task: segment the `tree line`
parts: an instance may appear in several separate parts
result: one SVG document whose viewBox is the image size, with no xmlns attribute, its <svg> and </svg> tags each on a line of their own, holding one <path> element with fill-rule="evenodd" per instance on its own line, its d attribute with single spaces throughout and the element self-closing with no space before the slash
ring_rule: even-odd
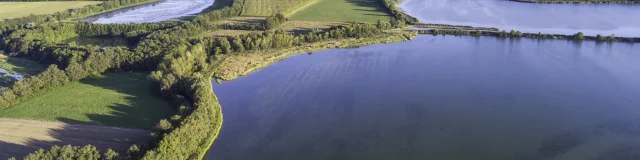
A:
<svg viewBox="0 0 640 160">
<path fill-rule="evenodd" d="M 396 6 L 397 3 L 401 2 L 401 0 L 381 0 L 383 4 L 389 11 L 393 16 L 396 19 L 400 21 L 403 21 L 408 24 L 418 24 L 419 22 L 419 20 L 415 18 L 408 15 L 398 8 Z"/>
<path fill-rule="evenodd" d="M 24 17 L 12 19 L 5 20 L 0 23 L 0 33 L 4 33 L 5 31 L 19 29 L 23 28 L 27 28 L 34 24 L 50 23 L 57 22 L 68 19 L 73 18 L 77 18 L 87 16 L 94 14 L 99 13 L 129 5 L 148 2 L 155 1 L 153 0 L 107 0 L 100 4 L 87 5 L 81 8 L 75 9 L 71 9 L 50 14 L 44 15 L 32 15 Z"/>
</svg>

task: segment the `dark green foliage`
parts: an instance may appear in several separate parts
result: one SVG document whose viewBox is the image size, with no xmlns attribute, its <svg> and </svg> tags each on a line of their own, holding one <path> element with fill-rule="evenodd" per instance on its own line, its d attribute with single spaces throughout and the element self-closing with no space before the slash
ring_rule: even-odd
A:
<svg viewBox="0 0 640 160">
<path fill-rule="evenodd" d="M 400 0 L 381 0 L 389 11 L 394 17 L 396 19 L 405 23 L 410 24 L 417 24 L 419 23 L 418 19 L 417 19 L 406 14 L 403 11 L 396 7 L 396 4 L 400 2 Z"/>
<path fill-rule="evenodd" d="M 127 151 L 127 155 L 126 160 L 135 160 L 140 159 L 141 156 L 140 153 L 141 152 L 138 146 L 134 144 L 134 145 L 131 146 Z"/>
<path fill-rule="evenodd" d="M 164 119 L 162 120 L 156 125 L 155 129 L 159 132 L 165 132 L 165 133 L 170 131 L 172 129 L 172 125 L 168 120 Z"/>
<path fill-rule="evenodd" d="M 584 40 L 584 34 L 582 32 L 578 32 L 578 33 L 574 35 L 576 40 Z"/>
<path fill-rule="evenodd" d="M 101 156 L 98 150 L 94 146 L 88 145 L 82 147 L 67 145 L 62 147 L 54 146 L 49 150 L 40 149 L 35 152 L 28 155 L 24 157 L 24 160 L 42 160 L 48 159 L 71 160 L 99 160 Z"/>
<path fill-rule="evenodd" d="M 603 35 L 597 34 L 596 39 L 598 41 L 605 41 L 605 37 L 601 36 Z"/>
<path fill-rule="evenodd" d="M 274 14 L 266 18 L 265 26 L 264 28 L 268 30 L 274 29 L 276 28 L 283 23 L 287 21 L 287 19 L 283 14 L 279 12 L 279 13 Z"/>
</svg>

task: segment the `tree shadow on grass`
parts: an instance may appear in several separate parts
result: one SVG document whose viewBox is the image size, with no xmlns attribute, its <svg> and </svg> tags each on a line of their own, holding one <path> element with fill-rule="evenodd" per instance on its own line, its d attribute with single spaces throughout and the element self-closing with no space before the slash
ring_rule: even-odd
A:
<svg viewBox="0 0 640 160">
<path fill-rule="evenodd" d="M 24 152 L 25 151 L 31 151 L 31 150 L 35 151 L 35 148 L 27 146 L 10 143 L 9 142 L 5 142 L 0 140 L 0 160 L 4 160 L 9 158 L 12 157 L 22 157 L 26 155 Z"/>
<path fill-rule="evenodd" d="M 375 13 L 385 13 L 383 14 L 370 14 L 373 15 L 377 15 L 386 16 L 390 15 L 388 9 L 386 9 L 386 6 L 384 6 L 383 2 L 375 0 L 346 0 L 346 1 L 355 5 L 358 6 L 370 8 L 371 9 L 354 9 L 352 10 L 365 11 Z"/>
<path fill-rule="evenodd" d="M 82 83 L 117 92 L 126 95 L 124 103 L 109 104 L 108 108 L 112 110 L 109 114 L 85 114 L 84 116 L 89 118 L 91 122 L 85 122 L 65 117 L 61 117 L 55 118 L 59 121 L 67 123 L 80 124 L 93 124 L 133 128 L 137 128 L 152 129 L 154 125 L 158 123 L 160 119 L 166 119 L 170 117 L 175 109 L 171 106 L 169 101 L 162 99 L 154 92 L 150 82 L 146 78 L 146 74 L 142 73 L 109 73 L 102 77 L 83 80 Z"/>
</svg>

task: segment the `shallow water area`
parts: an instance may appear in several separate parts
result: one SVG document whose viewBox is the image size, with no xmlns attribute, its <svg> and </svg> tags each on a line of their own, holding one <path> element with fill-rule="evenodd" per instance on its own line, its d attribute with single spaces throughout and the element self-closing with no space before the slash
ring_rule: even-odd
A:
<svg viewBox="0 0 640 160">
<path fill-rule="evenodd" d="M 616 36 L 631 37 L 640 37 L 640 20 L 630 15 L 640 15 L 640 4 L 548 4 L 524 3 L 501 0 L 405 0 L 397 6 L 408 14 L 419 19 L 422 23 L 434 23 L 477 26 L 482 27 L 496 27 L 507 31 L 514 29 L 524 32 L 535 33 L 574 34 L 578 32 L 582 32 L 586 35 L 594 35 L 598 34 L 607 35 L 615 34 Z"/>
<path fill-rule="evenodd" d="M 213 89 L 220 101 L 225 116 L 221 133 L 209 152 L 207 159 L 241 160 L 246 159 L 285 160 L 361 159 L 376 160 L 400 159 L 411 160 L 436 159 L 459 160 L 495 160 L 550 159 L 561 160 L 584 159 L 601 160 L 640 156 L 640 100 L 636 98 L 640 90 L 640 46 L 632 43 L 602 43 L 590 41 L 581 42 L 562 40 L 516 39 L 487 37 L 419 35 L 415 40 L 399 43 L 374 45 L 350 49 L 335 49 L 293 56 L 244 77 L 214 85 Z"/>
<path fill-rule="evenodd" d="M 102 14 L 81 19 L 81 20 L 96 23 L 108 24 L 111 23 L 134 23 L 155 22 L 159 22 L 191 15 L 199 13 L 213 4 L 215 0 L 162 0 L 162 1 L 149 4 L 144 4 L 139 6 L 122 9 Z"/>
</svg>

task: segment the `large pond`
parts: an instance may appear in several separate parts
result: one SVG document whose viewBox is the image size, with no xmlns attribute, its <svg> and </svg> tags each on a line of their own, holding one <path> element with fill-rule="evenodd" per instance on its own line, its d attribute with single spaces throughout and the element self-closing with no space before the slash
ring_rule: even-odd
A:
<svg viewBox="0 0 640 160">
<path fill-rule="evenodd" d="M 215 0 L 163 0 L 159 2 L 141 5 L 122 9 L 81 19 L 81 20 L 96 23 L 133 23 L 154 22 L 158 22 L 191 15 L 199 13 L 213 4 Z"/>
<path fill-rule="evenodd" d="M 214 85 L 213 89 L 223 106 L 224 122 L 221 133 L 211 149 L 207 160 L 246 160 L 250 159 L 273 160 L 423 160 L 427 159 L 458 160 L 533 160 L 544 159 L 567 160 L 620 160 L 631 157 L 640 157 L 640 65 L 640 45 L 628 43 L 598 43 L 590 41 L 578 42 L 562 40 L 508 39 L 485 37 L 465 37 L 420 35 L 414 40 L 400 43 L 376 45 L 350 49 L 336 49 L 297 55 L 235 80 Z"/>
<path fill-rule="evenodd" d="M 551 33 L 574 34 L 581 31 L 588 35 L 602 34 L 607 35 L 614 34 L 618 36 L 629 36 L 640 37 L 640 21 L 634 15 L 640 15 L 640 4 L 540 4 L 524 3 L 501 0 L 406 0 L 398 6 L 411 15 L 418 18 L 421 22 L 428 23 L 438 23 L 479 26 L 492 27 L 496 27 L 507 30 L 514 29 L 526 32 L 539 33 Z"/>
</svg>

